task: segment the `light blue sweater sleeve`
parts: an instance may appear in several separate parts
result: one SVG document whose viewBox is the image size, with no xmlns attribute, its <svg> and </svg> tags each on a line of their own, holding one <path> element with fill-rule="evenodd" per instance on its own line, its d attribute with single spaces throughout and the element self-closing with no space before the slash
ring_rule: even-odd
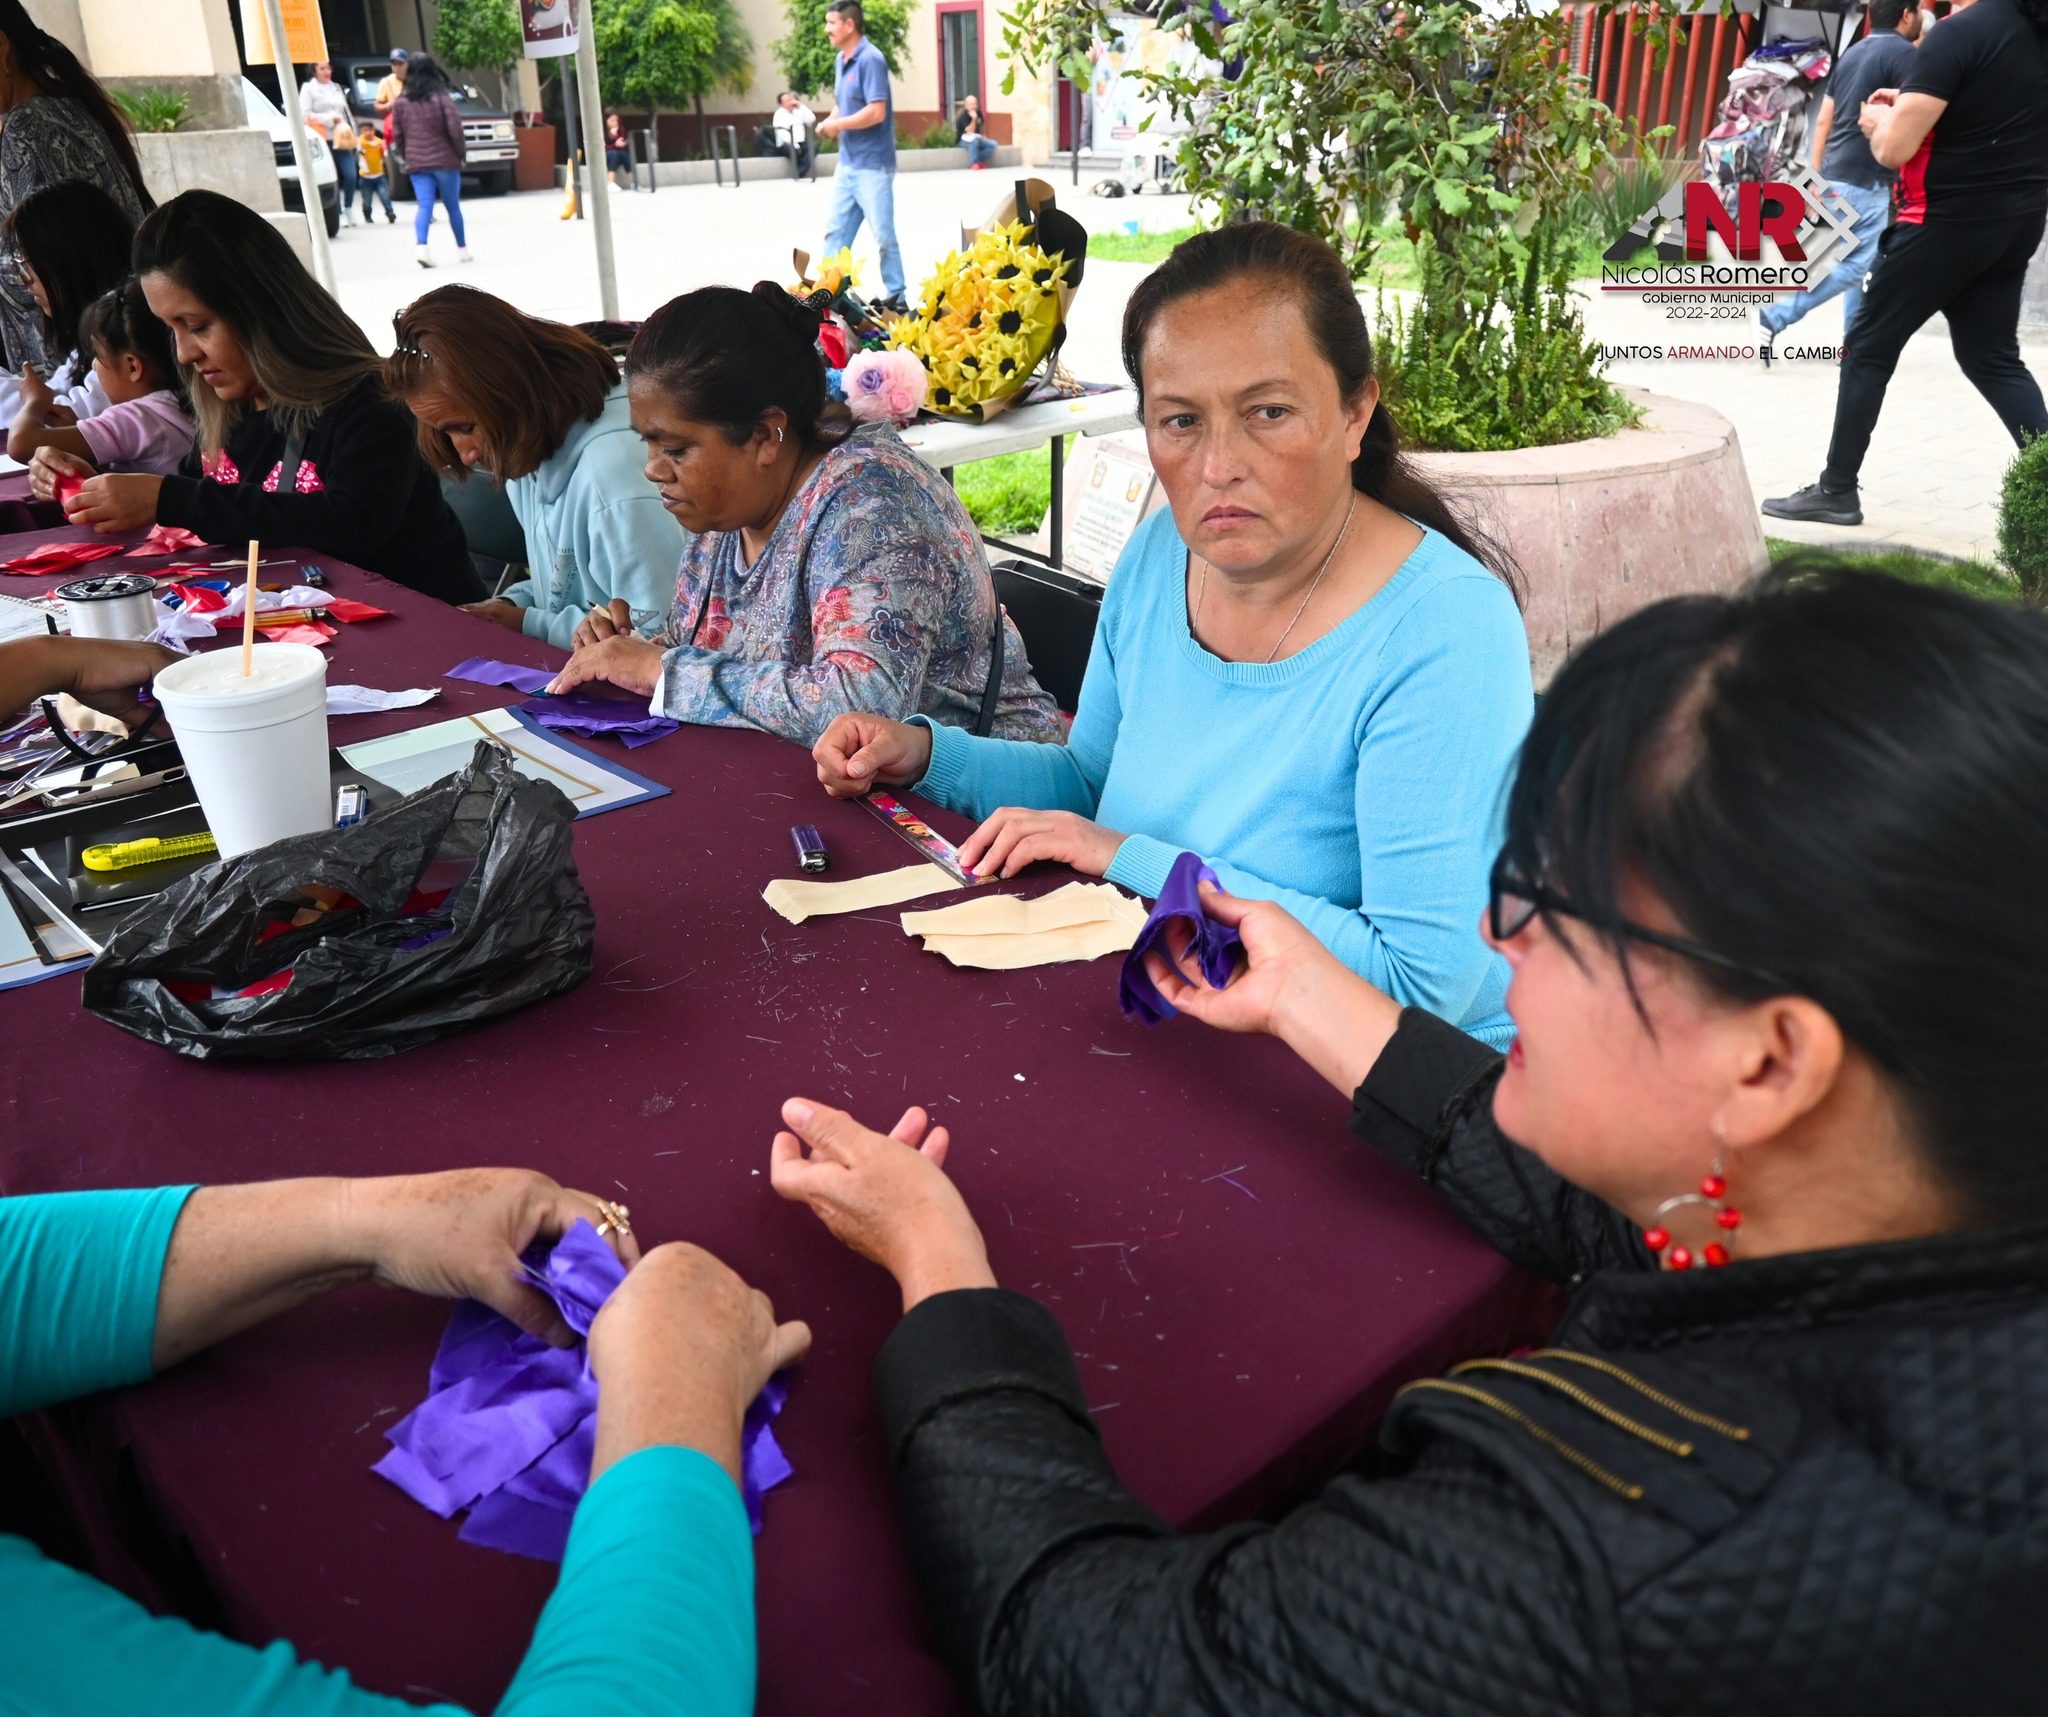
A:
<svg viewBox="0 0 2048 1717">
<path fill-rule="evenodd" d="M 1472 1012 L 1483 988 L 1499 988 L 1499 961 L 1477 933 L 1508 779 L 1534 705 L 1525 632 L 1509 589 L 1490 575 L 1449 580 L 1418 602 L 1382 645 L 1379 693 L 1359 715 L 1353 801 L 1358 833 L 1360 906 L 1354 908 L 1275 883 L 1252 868 L 1204 853 L 1228 892 L 1278 902 L 1308 926 L 1343 962 L 1383 992 L 1449 1020 L 1482 1026 Z M 1106 875 L 1136 892 L 1155 899 L 1181 848 L 1138 834 L 1125 840 Z"/>
<path fill-rule="evenodd" d="M 917 716 L 910 721 L 932 732 L 932 754 L 926 773 L 911 789 L 949 809 L 981 820 L 1003 805 L 1068 811 L 1093 818 L 1122 721 L 1114 636 L 1123 611 L 1118 586 L 1113 578 L 1104 599 L 1067 744 L 1041 743 L 979 736 Z"/>
<path fill-rule="evenodd" d="M 171 1235 L 192 1187 L 78 1192 L 0 1199 L 0 1415 L 11 1415 L 97 1391 L 141 1382 L 151 1376 L 158 1290 Z"/>
<path fill-rule="evenodd" d="M 616 1707 L 656 1717 L 742 1717 L 752 1709 L 755 1677 L 751 1533 L 738 1490 L 724 1470 L 700 1452 L 667 1445 L 638 1451 L 592 1484 L 577 1511 L 559 1580 L 498 1717 L 550 1717 Z M 423 1708 L 357 1688 L 345 1672 L 302 1661 L 282 1640 L 257 1650 L 158 1616 L 17 1539 L 0 1535 L 0 1714 L 10 1717 L 95 1717 L 114 1711 L 206 1712 L 211 1717 L 397 1717 Z M 90 1192 L 0 1200 L 0 1409 L 14 1412 L 149 1377 L 159 1284 L 173 1229 L 191 1188 L 131 1192 Z M 446 1704 L 425 1708 L 441 1717 L 462 1717 Z"/>
<path fill-rule="evenodd" d="M 579 561 L 574 598 L 552 605 L 534 577 L 507 589 L 505 596 L 526 609 L 521 630 L 559 648 L 570 650 L 576 629 L 590 609 L 624 598 L 632 611 L 635 631 L 646 637 L 658 630 L 674 598 L 677 564 L 684 544 L 676 523 L 650 488 L 645 494 L 609 500 L 593 506 L 574 523 Z"/>
</svg>

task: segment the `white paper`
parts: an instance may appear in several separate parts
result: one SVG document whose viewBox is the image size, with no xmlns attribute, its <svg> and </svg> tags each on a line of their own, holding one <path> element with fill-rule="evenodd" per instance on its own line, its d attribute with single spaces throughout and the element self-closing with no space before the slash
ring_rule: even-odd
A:
<svg viewBox="0 0 2048 1717">
<path fill-rule="evenodd" d="M 352 684 L 329 684 L 326 689 L 327 711 L 328 715 L 352 715 L 419 706 L 439 696 L 438 689 L 415 689 L 400 691 L 389 691 Z"/>
</svg>

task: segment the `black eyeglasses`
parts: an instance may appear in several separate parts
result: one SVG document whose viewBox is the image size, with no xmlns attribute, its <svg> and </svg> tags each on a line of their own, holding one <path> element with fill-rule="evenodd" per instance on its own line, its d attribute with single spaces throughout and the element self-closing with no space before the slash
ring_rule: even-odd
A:
<svg viewBox="0 0 2048 1717">
<path fill-rule="evenodd" d="M 1640 926 L 1624 919 L 1613 925 L 1596 923 L 1564 897 L 1519 875 L 1504 848 L 1497 858 L 1490 874 L 1488 916 L 1493 940 L 1504 943 L 1520 933 L 1540 913 L 1568 917 L 1604 931 L 1617 931 L 1622 937 L 1736 974 L 1781 990 L 1797 988 L 1767 970 L 1743 963 L 1692 941 Z"/>
</svg>

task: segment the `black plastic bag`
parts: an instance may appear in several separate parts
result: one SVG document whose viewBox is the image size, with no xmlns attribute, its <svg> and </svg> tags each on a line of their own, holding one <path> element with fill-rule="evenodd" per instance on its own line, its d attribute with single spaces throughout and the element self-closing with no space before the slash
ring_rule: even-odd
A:
<svg viewBox="0 0 2048 1717">
<path fill-rule="evenodd" d="M 369 1058 L 394 1054 L 575 987 L 592 969 L 595 918 L 572 861 L 573 807 L 555 786 L 520 776 L 508 751 L 485 741 L 465 768 L 353 826 L 285 840 L 196 872 L 132 913 L 111 936 L 83 980 L 86 1008 L 126 1030 L 194 1057 Z M 452 883 L 444 901 L 422 904 Z"/>
</svg>

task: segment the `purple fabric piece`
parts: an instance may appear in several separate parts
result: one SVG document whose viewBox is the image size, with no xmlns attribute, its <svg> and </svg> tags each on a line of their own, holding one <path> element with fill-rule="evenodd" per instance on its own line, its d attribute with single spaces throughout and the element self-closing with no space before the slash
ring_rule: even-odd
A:
<svg viewBox="0 0 2048 1717">
<path fill-rule="evenodd" d="M 587 1488 L 596 1432 L 597 1385 L 589 1370 L 585 1345 L 558 1350 L 476 1301 L 456 1306 L 430 1371 L 427 1399 L 386 1433 L 393 1447 L 373 1469 L 444 1519 L 469 1509 L 460 1537 L 466 1542 L 558 1562 L 564 1553 L 575 1509 Z M 557 1306 L 576 1336 L 586 1337 L 597 1312 L 624 1278 L 626 1268 L 587 1222 L 578 1221 L 538 1262 L 529 1254 L 526 1274 Z M 762 1530 L 761 1494 L 792 1474 L 769 1426 L 787 1398 L 786 1383 L 773 1378 L 747 1412 L 742 1435 L 742 1494 L 755 1532 Z"/>
<path fill-rule="evenodd" d="M 1185 978 L 1189 975 L 1166 948 L 1165 930 L 1174 920 L 1186 920 L 1195 938 L 1189 950 L 1209 986 L 1223 988 L 1234 974 L 1240 937 L 1236 929 L 1217 922 L 1204 911 L 1198 888 L 1203 881 L 1220 887 L 1216 873 L 1193 852 L 1182 852 L 1174 862 L 1158 898 L 1126 958 L 1120 975 L 1119 998 L 1123 1014 L 1152 1026 L 1177 1015 L 1177 1010 L 1163 997 L 1145 969 L 1145 954 L 1156 946 L 1171 966 Z"/>
<path fill-rule="evenodd" d="M 617 734 L 628 747 L 638 747 L 675 732 L 681 724 L 675 720 L 650 714 L 645 704 L 610 697 L 574 694 L 533 698 L 519 708 L 546 729 L 583 734 Z"/>
<path fill-rule="evenodd" d="M 470 658 L 446 671 L 445 677 L 533 693 L 542 691 L 556 678 L 556 671 L 530 667 L 483 658 Z"/>
</svg>

